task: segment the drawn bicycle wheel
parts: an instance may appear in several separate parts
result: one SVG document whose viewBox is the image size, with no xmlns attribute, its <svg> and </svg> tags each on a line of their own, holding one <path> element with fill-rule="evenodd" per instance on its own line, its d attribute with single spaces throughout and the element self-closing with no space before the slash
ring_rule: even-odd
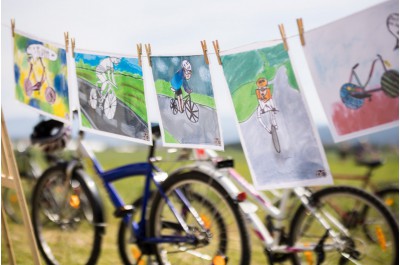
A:
<svg viewBox="0 0 400 265">
<path fill-rule="evenodd" d="M 24 88 L 27 95 L 28 96 L 30 97 L 32 94 L 33 90 L 33 86 L 31 82 L 27 77 L 24 82 Z"/>
<path fill-rule="evenodd" d="M 112 91 L 106 95 L 104 102 L 104 112 L 105 116 L 109 119 L 113 119 L 116 111 L 117 101 L 117 99 L 114 93 Z"/>
<path fill-rule="evenodd" d="M 358 109 L 364 104 L 365 98 L 359 98 L 355 97 L 350 93 L 357 93 L 361 88 L 351 83 L 346 83 L 341 87 L 340 92 L 340 96 L 342 101 L 347 108 L 354 109 Z"/>
<path fill-rule="evenodd" d="M 176 115 L 178 112 L 177 100 L 174 98 L 173 97 L 170 101 L 170 109 L 171 109 L 173 114 Z"/>
<path fill-rule="evenodd" d="M 188 119 L 193 123 L 197 123 L 199 119 L 199 109 L 198 105 L 190 100 L 186 101 L 185 102 L 185 112 Z"/>
<path fill-rule="evenodd" d="M 90 106 L 94 109 L 96 109 L 97 108 L 98 98 L 97 92 L 95 88 L 93 88 L 90 90 L 89 97 L 89 102 L 88 102 Z"/>
<path fill-rule="evenodd" d="M 56 100 L 56 94 L 55 90 L 51 87 L 47 87 L 45 90 L 45 97 L 47 102 L 51 104 L 54 104 Z"/>
<path fill-rule="evenodd" d="M 395 70 L 387 70 L 383 75 L 381 79 L 381 87 L 385 94 L 391 98 L 395 98 L 399 96 L 399 75 L 397 71 Z"/>
<path fill-rule="evenodd" d="M 276 152 L 280 153 L 281 151 L 279 140 L 277 133 L 276 128 L 275 126 L 271 126 L 271 134 L 274 147 L 276 151 Z"/>
</svg>

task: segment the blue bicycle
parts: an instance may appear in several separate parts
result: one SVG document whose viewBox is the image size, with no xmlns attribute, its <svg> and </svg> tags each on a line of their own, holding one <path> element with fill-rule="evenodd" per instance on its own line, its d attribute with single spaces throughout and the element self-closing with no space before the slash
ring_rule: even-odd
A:
<svg viewBox="0 0 400 265">
<path fill-rule="evenodd" d="M 106 225 L 102 201 L 95 183 L 85 172 L 81 162 L 82 157 L 92 162 L 94 170 L 100 178 L 115 209 L 114 216 L 121 219 L 118 242 L 119 251 L 124 264 L 226 264 L 227 260 L 232 264 L 250 264 L 250 253 L 249 238 L 243 216 L 235 199 L 222 187 L 217 178 L 211 177 L 200 168 L 190 171 L 180 171 L 168 176 L 153 164 L 155 143 L 151 146 L 147 162 L 131 164 L 104 171 L 95 157 L 82 141 L 84 133 L 80 133 L 78 144 L 78 157 L 69 161 L 61 161 L 44 172 L 39 179 L 33 191 L 32 220 L 35 235 L 40 252 L 47 264 L 95 264 L 100 254 L 102 238 L 105 232 Z M 145 176 L 144 186 L 140 201 L 132 204 L 125 203 L 113 185 L 115 181 L 136 176 Z M 159 134 L 159 128 L 152 132 Z"/>
</svg>

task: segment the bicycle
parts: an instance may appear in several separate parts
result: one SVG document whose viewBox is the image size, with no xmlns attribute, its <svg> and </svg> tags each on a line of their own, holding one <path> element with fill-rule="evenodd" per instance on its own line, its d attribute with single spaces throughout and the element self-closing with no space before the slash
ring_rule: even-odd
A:
<svg viewBox="0 0 400 265">
<path fill-rule="evenodd" d="M 221 158 L 213 150 L 201 150 L 194 151 L 193 159 L 196 163 L 177 170 L 195 170 L 199 167 L 206 167 L 211 175 L 215 177 L 232 196 L 237 198 L 238 203 L 244 215 L 251 225 L 256 236 L 262 244 L 267 260 L 271 264 L 288 260 L 295 264 L 348 264 L 398 264 L 399 259 L 398 254 L 399 241 L 398 236 L 398 225 L 389 211 L 377 198 L 357 188 L 344 186 L 328 187 L 315 192 L 307 188 L 301 187 L 280 191 L 272 190 L 269 195 L 256 191 L 233 167 L 233 160 Z M 291 210 L 295 205 L 293 201 L 300 205 L 295 212 L 289 226 L 289 234 L 285 230 L 285 222 L 289 217 Z M 258 216 L 257 207 L 266 215 L 266 226 Z M 252 202 L 247 201 L 247 197 L 251 198 Z"/>
<path fill-rule="evenodd" d="M 383 60 L 381 56 L 378 54 L 376 59 L 374 59 L 372 63 L 367 81 L 363 85 L 361 82 L 355 70 L 359 65 L 358 63 L 353 66 L 351 70 L 351 74 L 348 83 L 343 84 L 340 90 L 340 96 L 345 106 L 351 109 L 358 109 L 362 107 L 366 99 L 372 100 L 372 93 L 382 91 L 389 97 L 394 98 L 398 97 L 399 93 L 399 76 L 398 71 L 394 70 L 387 70 L 386 65 L 388 62 Z M 375 65 L 379 61 L 383 68 L 384 72 L 380 80 L 380 87 L 374 89 L 366 90 L 367 86 L 371 80 L 374 71 Z M 353 76 L 355 79 L 356 83 L 353 83 Z"/>
<path fill-rule="evenodd" d="M 94 109 L 95 109 L 99 106 L 101 110 L 103 110 L 104 113 L 108 120 L 109 119 L 113 119 L 116 111 L 117 102 L 117 98 L 114 91 L 113 87 L 117 89 L 119 88 L 115 85 L 115 84 L 108 80 L 107 79 L 107 84 L 103 91 L 100 92 L 98 88 L 96 87 L 97 88 L 92 87 L 89 94 L 89 105 Z"/>
<path fill-rule="evenodd" d="M 193 123 L 197 123 L 199 119 L 199 109 L 198 105 L 191 100 L 191 94 L 189 91 L 186 96 L 183 99 L 184 108 L 181 111 L 178 105 L 178 100 L 176 94 L 174 98 L 171 98 L 170 103 L 170 110 L 171 108 L 173 114 L 175 115 L 179 112 L 181 113 L 185 112 L 186 115 L 189 120 Z"/>
<path fill-rule="evenodd" d="M 54 89 L 49 85 L 47 75 L 46 68 L 43 63 L 43 58 L 50 59 L 48 60 L 55 61 L 57 58 L 57 54 L 53 51 L 39 44 L 33 44 L 27 47 L 28 61 L 30 64 L 30 68 L 29 73 L 27 77 L 24 81 L 24 88 L 26 93 L 28 97 L 31 97 L 33 92 L 35 91 L 40 93 L 40 90 L 47 81 L 47 85 L 45 89 L 45 98 L 48 103 L 54 104 L 56 100 L 56 93 Z M 33 64 L 38 58 L 42 69 L 42 73 L 39 82 L 36 77 L 35 72 L 33 69 Z M 33 85 L 30 79 L 32 74 L 36 83 Z"/>
<path fill-rule="evenodd" d="M 266 111 L 259 105 L 257 108 L 257 118 L 266 131 L 271 134 L 273 144 L 275 149 L 277 153 L 280 153 L 281 151 L 279 140 L 277 132 L 278 127 L 275 116 L 278 111 L 275 107 L 272 108 L 268 106 L 264 106 L 268 109 Z M 266 113 L 269 113 L 268 117 L 265 116 Z"/>
<path fill-rule="evenodd" d="M 141 264 L 155 261 L 159 264 L 193 263 L 206 264 L 226 264 L 227 258 L 236 263 L 244 265 L 249 263 L 250 251 L 245 223 L 243 217 L 236 204 L 218 182 L 202 172 L 175 174 L 168 176 L 153 164 L 154 145 L 150 147 L 148 162 L 135 163 L 104 171 L 94 155 L 83 141 L 83 132 L 79 133 L 77 158 L 67 161 L 61 161 L 54 166 L 47 169 L 39 179 L 34 189 L 32 205 L 32 222 L 39 249 L 47 264 L 95 264 L 99 257 L 102 239 L 106 226 L 102 201 L 95 183 L 84 171 L 81 160 L 85 159 L 92 164 L 97 176 L 100 178 L 115 209 L 114 216 L 122 219 L 121 225 L 124 229 L 119 232 L 118 244 L 121 257 L 125 264 Z M 143 207 L 139 210 L 124 202 L 113 185 L 114 181 L 136 176 L 144 176 L 145 183 L 141 202 Z M 160 136 L 159 128 L 153 128 L 153 132 Z M 218 210 L 210 206 L 219 206 Z M 151 190 L 151 184 L 156 188 Z M 77 261 L 76 256 L 82 257 Z M 133 217 L 139 217 L 138 221 Z M 195 189 L 190 188 L 194 185 Z"/>
<path fill-rule="evenodd" d="M 365 154 L 369 147 L 364 145 L 360 145 L 358 152 L 355 161 L 357 165 L 366 169 L 365 174 L 334 174 L 335 180 L 350 181 L 355 181 L 360 183 L 359 187 L 364 190 L 368 190 L 370 191 L 383 201 L 383 202 L 389 209 L 398 222 L 399 212 L 399 189 L 397 185 L 393 184 L 388 184 L 379 186 L 372 182 L 372 179 L 374 171 L 384 165 L 383 160 L 376 156 L 370 157 Z"/>
</svg>

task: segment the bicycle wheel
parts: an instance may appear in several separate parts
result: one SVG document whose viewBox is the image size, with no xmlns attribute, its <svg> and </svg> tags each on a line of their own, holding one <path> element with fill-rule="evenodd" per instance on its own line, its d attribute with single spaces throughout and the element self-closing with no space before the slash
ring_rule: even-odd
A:
<svg viewBox="0 0 400 265">
<path fill-rule="evenodd" d="M 399 212 L 399 191 L 398 187 L 385 187 L 376 192 L 376 194 L 383 202 L 393 215 L 397 222 L 398 224 Z"/>
<path fill-rule="evenodd" d="M 275 126 L 271 126 L 271 134 L 274 147 L 276 151 L 276 152 L 280 153 L 281 152 L 279 140 L 277 133 L 276 128 Z"/>
<path fill-rule="evenodd" d="M 244 218 L 237 205 L 222 186 L 213 178 L 201 172 L 187 172 L 170 176 L 162 185 L 164 193 L 187 224 L 190 235 L 196 237 L 195 242 L 178 243 L 168 242 L 156 244 L 154 248 L 159 264 L 210 264 L 219 259 L 229 259 L 229 263 L 242 265 L 250 263 L 250 247 L 248 234 Z M 150 237 L 165 238 L 169 236 L 189 236 L 184 231 L 161 194 L 157 193 L 154 198 L 150 214 L 150 219 L 149 233 Z"/>
<path fill-rule="evenodd" d="M 46 87 L 45 92 L 45 97 L 47 102 L 51 104 L 54 104 L 56 100 L 56 94 L 55 90 L 51 87 Z"/>
<path fill-rule="evenodd" d="M 102 221 L 96 213 L 99 203 L 96 203 L 94 197 L 84 181 L 80 171 L 75 171 L 70 182 L 65 189 L 66 169 L 64 165 L 57 165 L 45 171 L 34 188 L 32 204 L 32 221 L 35 237 L 40 251 L 47 264 L 95 264 L 100 253 L 103 228 L 99 225 Z"/>
<path fill-rule="evenodd" d="M 362 107 L 364 103 L 365 99 L 363 98 L 357 98 L 352 96 L 350 92 L 353 91 L 357 91 L 361 89 L 360 87 L 355 85 L 355 84 L 350 83 L 346 83 L 341 87 L 340 92 L 340 96 L 343 103 L 347 108 L 354 109 L 358 109 Z"/>
<path fill-rule="evenodd" d="M 140 220 L 140 210 L 142 206 L 142 197 L 133 202 L 134 212 L 130 215 L 129 222 L 125 222 L 122 218 L 120 225 L 118 235 L 118 248 L 120 256 L 122 260 L 124 265 L 142 265 L 149 264 L 150 260 L 148 248 L 144 249 L 137 243 L 135 234 L 130 226 L 134 220 L 137 224 Z"/>
<path fill-rule="evenodd" d="M 98 108 L 97 107 L 98 98 L 97 91 L 95 88 L 91 88 L 89 96 L 89 102 L 88 102 L 90 106 L 94 109 Z"/>
<path fill-rule="evenodd" d="M 178 108 L 176 99 L 171 99 L 170 102 L 170 107 L 174 115 L 176 115 L 178 112 Z"/>
<path fill-rule="evenodd" d="M 117 101 L 117 99 L 114 93 L 112 92 L 111 92 L 106 95 L 104 102 L 104 112 L 105 116 L 109 119 L 113 119 L 116 111 Z"/>
<path fill-rule="evenodd" d="M 351 187 L 338 186 L 323 189 L 313 194 L 310 200 L 317 213 L 321 215 L 324 221 L 328 223 L 331 228 L 331 232 L 338 234 L 335 240 L 330 233 L 325 240 L 324 237 L 327 231 L 321 223 L 306 206 L 301 205 L 294 216 L 291 225 L 289 241 L 292 246 L 301 247 L 310 246 L 314 248 L 314 251 L 297 252 L 293 255 L 293 263 L 298 264 L 317 263 L 319 257 L 324 257 L 324 264 L 386 264 L 390 265 L 398 264 L 398 227 L 394 219 L 387 208 L 383 205 L 379 199 L 359 189 Z M 373 231 L 375 240 L 371 240 L 370 235 L 364 232 L 367 226 L 369 231 Z M 318 245 L 324 249 L 324 253 L 317 251 Z"/>
<path fill-rule="evenodd" d="M 381 87 L 385 94 L 391 98 L 395 98 L 399 96 L 399 76 L 398 71 L 394 70 L 387 70 L 383 75 L 381 79 Z"/>
<path fill-rule="evenodd" d="M 3 188 L 2 191 L 2 202 L 5 212 L 10 219 L 15 223 L 21 224 L 22 222 L 22 218 L 21 214 L 19 210 L 19 205 L 17 195 L 15 190 L 7 188 Z"/>
<path fill-rule="evenodd" d="M 197 123 L 199 119 L 199 109 L 198 105 L 190 100 L 186 100 L 184 104 L 185 108 L 185 112 L 188 119 L 193 123 Z"/>
<path fill-rule="evenodd" d="M 24 82 L 24 87 L 26 95 L 29 97 L 32 95 L 33 90 L 33 86 L 30 80 L 28 79 L 30 78 L 26 78 Z"/>
</svg>

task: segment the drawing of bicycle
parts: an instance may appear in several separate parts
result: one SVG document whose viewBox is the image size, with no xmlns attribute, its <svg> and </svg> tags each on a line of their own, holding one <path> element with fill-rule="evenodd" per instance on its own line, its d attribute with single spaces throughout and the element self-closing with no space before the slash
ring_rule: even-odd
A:
<svg viewBox="0 0 400 265">
<path fill-rule="evenodd" d="M 197 123 L 199 119 L 199 109 L 198 105 L 191 100 L 191 93 L 188 93 L 183 99 L 183 103 L 184 107 L 181 111 L 179 107 L 178 106 L 178 99 L 176 95 L 175 96 L 175 97 L 170 100 L 170 110 L 171 108 L 173 114 L 175 115 L 179 112 L 183 113 L 184 112 L 189 120 L 193 123 Z"/>
<path fill-rule="evenodd" d="M 40 93 L 41 87 L 45 87 L 45 98 L 48 103 L 54 104 L 56 100 L 56 93 L 54 89 L 50 85 L 47 76 L 47 71 L 42 59 L 48 59 L 54 62 L 57 58 L 57 54 L 53 51 L 47 48 L 42 45 L 37 44 L 33 44 L 28 46 L 27 50 L 28 60 L 30 67 L 29 73 L 27 77 L 24 81 L 24 88 L 27 96 L 31 97 L 34 91 Z M 41 66 L 42 72 L 40 79 L 37 78 L 34 70 L 34 66 L 38 60 Z M 31 80 L 33 76 L 34 85 Z"/>
<path fill-rule="evenodd" d="M 263 108 L 259 105 L 257 109 L 257 118 L 265 130 L 270 134 L 271 134 L 273 144 L 275 149 L 277 153 L 280 153 L 281 151 L 278 135 L 277 133 L 278 127 L 276 120 L 276 113 L 279 111 L 274 107 L 272 107 L 267 105 Z"/>
<path fill-rule="evenodd" d="M 359 65 L 358 63 L 353 66 L 351 72 L 349 82 L 341 86 L 340 92 L 340 96 L 345 106 L 351 109 L 358 109 L 363 106 L 366 99 L 372 100 L 372 93 L 382 91 L 389 97 L 394 98 L 398 97 L 399 93 L 399 75 L 397 70 L 387 70 L 387 66 L 391 66 L 389 62 L 383 60 L 381 56 L 378 54 L 376 59 L 372 62 L 368 78 L 364 85 L 362 84 L 355 70 Z M 372 89 L 366 90 L 366 88 L 370 81 L 374 71 L 377 62 L 380 62 L 383 68 L 384 72 L 380 80 L 380 87 Z M 355 79 L 355 83 L 353 82 L 353 78 Z"/>
<path fill-rule="evenodd" d="M 117 99 L 113 88 L 119 89 L 118 88 L 115 84 L 108 80 L 105 82 L 107 82 L 105 88 L 101 92 L 100 89 L 96 87 L 92 87 L 90 91 L 89 98 L 89 105 L 94 109 L 98 108 L 97 107 L 104 112 L 105 116 L 109 119 L 113 119 L 116 111 L 117 101 Z"/>
</svg>

